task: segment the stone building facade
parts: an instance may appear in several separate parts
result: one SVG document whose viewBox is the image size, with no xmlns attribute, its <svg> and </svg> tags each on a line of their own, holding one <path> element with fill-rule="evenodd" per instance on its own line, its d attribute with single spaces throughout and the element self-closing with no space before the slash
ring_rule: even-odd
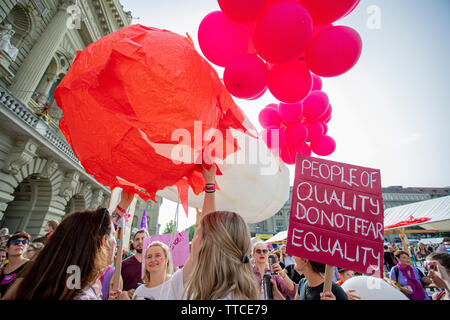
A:
<svg viewBox="0 0 450 320">
<path fill-rule="evenodd" d="M 35 237 L 43 234 L 43 230 L 48 220 L 53 219 L 60 221 L 66 213 L 86 208 L 94 209 L 108 204 L 110 191 L 85 172 L 59 129 L 58 124 L 63 115 L 53 99 L 53 92 L 72 64 L 78 50 L 82 50 L 92 42 L 131 23 L 131 12 L 125 12 L 119 0 L 1 0 L 0 5 L 0 227 L 8 227 L 11 233 L 20 230 L 25 230 Z M 148 226 L 151 234 L 156 234 L 158 228 L 157 223 L 161 199 L 151 206 L 139 198 L 131 228 L 139 228 L 143 211 L 147 210 Z"/>
</svg>

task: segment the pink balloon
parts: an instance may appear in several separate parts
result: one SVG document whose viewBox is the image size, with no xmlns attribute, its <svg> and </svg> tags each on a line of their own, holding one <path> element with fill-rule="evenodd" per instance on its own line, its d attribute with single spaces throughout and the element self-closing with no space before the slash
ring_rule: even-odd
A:
<svg viewBox="0 0 450 320">
<path fill-rule="evenodd" d="M 325 113 L 329 104 L 329 99 L 325 92 L 319 90 L 313 91 L 305 98 L 303 102 L 304 110 L 304 116 L 309 119 L 317 119 Z"/>
<path fill-rule="evenodd" d="M 284 1 L 272 5 L 262 16 L 257 22 L 253 34 L 253 44 L 258 54 L 265 60 L 272 63 L 279 63 L 286 62 L 299 57 L 305 49 L 312 36 L 313 29 L 311 16 L 308 11 L 303 6 L 296 2 L 290 1 Z"/>
<path fill-rule="evenodd" d="M 317 140 L 311 143 L 311 150 L 316 154 L 320 156 L 327 156 L 331 154 L 335 151 L 336 147 L 336 143 L 332 137 L 325 135 L 323 135 Z"/>
<path fill-rule="evenodd" d="M 358 33 L 352 28 L 345 26 L 335 26 L 326 29 L 318 33 L 309 43 L 305 51 L 305 61 L 311 71 L 317 75 L 323 77 L 332 77 L 340 75 L 348 71 L 356 64 L 360 57 L 362 48 L 362 40 Z"/>
<path fill-rule="evenodd" d="M 267 87 L 265 87 L 263 91 L 261 93 L 254 97 L 247 100 L 256 100 L 263 96 L 266 92 L 267 91 Z"/>
<path fill-rule="evenodd" d="M 321 122 L 325 122 L 326 119 L 331 116 L 332 110 L 332 108 L 330 104 L 327 107 L 326 111 L 318 118 L 316 119 L 319 120 Z"/>
<path fill-rule="evenodd" d="M 346 17 L 347 16 L 353 11 L 354 11 L 354 10 L 358 5 L 360 1 L 361 0 L 357 0 L 353 6 L 342 18 Z"/>
<path fill-rule="evenodd" d="M 281 103 L 279 105 L 279 112 L 281 119 L 287 123 L 294 123 L 300 121 L 303 111 L 303 107 L 302 103 L 298 102 L 298 103 L 289 104 Z"/>
<path fill-rule="evenodd" d="M 256 55 L 246 54 L 245 55 L 241 55 L 234 58 L 226 65 L 224 72 L 223 78 L 225 86 L 229 92 L 231 94 L 236 97 L 244 99 L 249 99 L 259 95 L 266 87 L 268 70 L 267 72 L 266 64 L 259 58 Z"/>
<path fill-rule="evenodd" d="M 322 88 L 322 81 L 320 77 L 314 74 L 312 74 L 313 83 L 312 90 L 313 91 L 317 90 L 321 90 Z"/>
<path fill-rule="evenodd" d="M 263 12 L 265 8 L 266 4 L 266 0 L 244 0 L 246 1 L 238 0 L 218 0 L 219 5 L 223 13 L 231 20 L 235 22 L 243 24 L 247 24 L 256 20 Z"/>
<path fill-rule="evenodd" d="M 290 148 L 289 146 L 285 145 L 282 149 L 281 147 L 279 154 L 282 161 L 289 165 L 292 165 L 296 163 L 296 159 L 297 151 L 295 148 Z"/>
<path fill-rule="evenodd" d="M 297 153 L 301 153 L 299 154 L 309 156 L 311 155 L 311 150 L 309 145 L 308 144 L 303 142 L 303 143 L 296 147 Z"/>
<path fill-rule="evenodd" d="M 333 24 L 329 24 L 325 25 L 319 26 L 314 26 L 313 31 L 312 37 L 313 37 L 317 34 L 323 30 L 333 26 Z"/>
<path fill-rule="evenodd" d="M 322 136 L 323 135 L 323 131 L 324 129 L 319 121 L 315 120 L 313 120 L 305 124 L 308 130 L 308 136 L 306 140 L 308 142 L 312 142 L 316 140 Z"/>
<path fill-rule="evenodd" d="M 292 126 L 288 126 L 285 131 L 286 143 L 291 146 L 298 146 L 304 143 L 306 139 L 308 136 L 308 131 L 307 127 L 303 124 L 297 124 Z"/>
<path fill-rule="evenodd" d="M 320 122 L 324 130 L 323 133 L 323 135 L 326 135 L 328 131 L 328 127 L 326 123 L 324 122 Z"/>
<path fill-rule="evenodd" d="M 231 21 L 220 11 L 214 11 L 205 16 L 201 22 L 198 31 L 198 39 L 201 50 L 205 57 L 214 64 L 223 67 L 229 62 L 229 60 L 239 55 L 247 53 L 252 27 L 241 25 Z"/>
<path fill-rule="evenodd" d="M 269 107 L 265 107 L 267 108 L 262 109 L 258 117 L 259 122 L 263 128 L 267 128 L 272 126 L 279 127 L 280 127 L 281 121 L 280 116 L 277 110 Z"/>
<path fill-rule="evenodd" d="M 269 149 L 274 150 L 279 150 L 286 144 L 285 139 L 285 135 L 284 130 L 279 127 L 273 126 L 271 126 L 264 129 L 263 130 L 261 135 L 264 142 L 265 142 Z"/>
<path fill-rule="evenodd" d="M 299 0 L 300 3 L 306 7 L 309 11 L 313 19 L 314 25 L 325 25 L 333 22 L 343 17 L 350 11 L 354 9 L 360 0 Z"/>
<path fill-rule="evenodd" d="M 272 95 L 280 101 L 286 103 L 296 103 L 302 100 L 311 92 L 312 86 L 312 77 L 305 63 L 297 60 L 294 60 L 286 63 L 274 65 L 269 72 L 268 79 L 268 88 Z"/>
</svg>

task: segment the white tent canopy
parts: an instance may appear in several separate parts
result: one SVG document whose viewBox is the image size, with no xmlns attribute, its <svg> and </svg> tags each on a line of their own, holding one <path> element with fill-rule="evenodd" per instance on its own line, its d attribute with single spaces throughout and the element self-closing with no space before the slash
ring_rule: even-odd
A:
<svg viewBox="0 0 450 320">
<path fill-rule="evenodd" d="M 278 233 L 269 239 L 264 242 L 266 243 L 270 243 L 282 241 L 287 239 L 287 229 L 286 231 L 282 231 Z"/>
<path fill-rule="evenodd" d="M 430 220 L 420 223 L 394 228 L 386 229 L 386 230 L 393 230 L 406 227 L 419 226 L 427 230 L 438 230 L 442 232 L 450 231 L 450 196 L 443 197 L 419 202 L 391 208 L 384 210 L 384 226 L 390 226 L 403 221 L 407 221 L 411 216 L 415 219 L 424 218 L 430 218 Z"/>
<path fill-rule="evenodd" d="M 442 237 L 438 238 L 428 238 L 422 239 L 418 242 L 425 244 L 425 245 L 436 244 L 441 244 L 444 240 L 444 238 Z"/>
</svg>

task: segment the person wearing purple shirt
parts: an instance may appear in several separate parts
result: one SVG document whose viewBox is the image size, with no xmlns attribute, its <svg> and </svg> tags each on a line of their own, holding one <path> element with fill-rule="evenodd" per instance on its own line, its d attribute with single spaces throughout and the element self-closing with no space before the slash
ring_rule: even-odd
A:
<svg viewBox="0 0 450 320">
<path fill-rule="evenodd" d="M 404 293 L 410 300 L 430 300 L 430 298 L 427 294 L 424 288 L 422 283 L 431 282 L 420 272 L 418 268 L 412 266 L 409 254 L 404 251 L 398 251 L 395 256 L 399 263 L 391 269 L 390 276 L 391 279 L 396 281 L 400 287 L 400 291 Z"/>
</svg>

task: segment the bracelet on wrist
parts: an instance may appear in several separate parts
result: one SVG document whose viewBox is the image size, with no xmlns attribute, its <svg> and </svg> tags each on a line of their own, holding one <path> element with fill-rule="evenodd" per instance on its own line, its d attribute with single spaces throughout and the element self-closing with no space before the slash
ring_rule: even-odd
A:
<svg viewBox="0 0 450 320">
<path fill-rule="evenodd" d="M 206 184 L 204 190 L 207 193 L 214 193 L 215 191 L 215 184 Z"/>
<path fill-rule="evenodd" d="M 125 214 L 126 214 L 126 210 L 125 210 L 119 206 L 116 207 L 116 208 L 120 213 Z"/>
</svg>

